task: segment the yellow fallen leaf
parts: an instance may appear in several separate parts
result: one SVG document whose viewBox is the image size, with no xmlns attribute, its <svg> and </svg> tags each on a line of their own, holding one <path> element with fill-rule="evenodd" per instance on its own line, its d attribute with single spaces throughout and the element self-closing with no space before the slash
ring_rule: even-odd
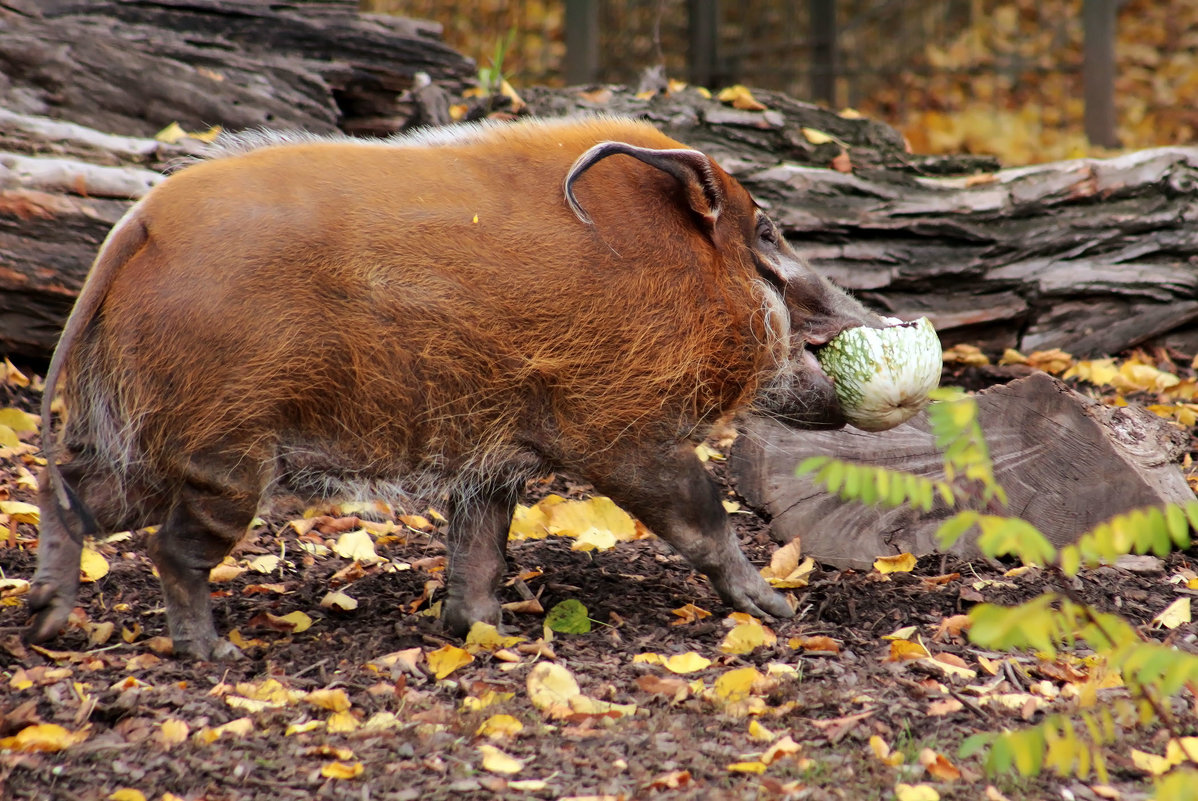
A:
<svg viewBox="0 0 1198 801">
<path fill-rule="evenodd" d="M 350 711 L 337 711 L 330 714 L 326 722 L 326 730 L 331 734 L 347 734 L 356 731 L 360 725 L 358 720 Z"/>
<path fill-rule="evenodd" d="M 676 674 L 685 674 L 699 671 L 707 668 L 712 664 L 710 660 L 693 651 L 689 651 L 684 653 L 671 655 L 660 663 L 669 671 Z"/>
<path fill-rule="evenodd" d="M 326 594 L 320 602 L 321 608 L 330 608 L 342 611 L 352 611 L 357 608 L 358 602 L 346 593 L 338 591 L 333 591 Z"/>
<path fill-rule="evenodd" d="M 248 698 L 238 695 L 231 694 L 224 697 L 226 704 L 235 709 L 252 713 L 259 713 L 267 709 L 275 707 L 274 705 L 262 700 Z"/>
<path fill-rule="evenodd" d="M 763 752 L 760 760 L 767 765 L 770 765 L 782 758 L 796 754 L 801 750 L 801 746 L 792 739 L 791 735 L 784 735 Z"/>
<path fill-rule="evenodd" d="M 367 666 L 377 669 L 386 669 L 391 670 L 396 669 L 418 676 L 418 666 L 423 656 L 423 651 L 419 646 L 394 652 L 377 657 L 369 662 Z"/>
<path fill-rule="evenodd" d="M 385 710 L 381 710 L 370 717 L 360 727 L 366 731 L 380 731 L 393 730 L 401 728 L 403 723 L 399 717 L 393 712 Z"/>
<path fill-rule="evenodd" d="M 741 623 L 733 627 L 724 638 L 719 647 L 722 652 L 733 654 L 744 654 L 762 646 L 771 646 L 776 643 L 777 638 L 773 631 L 765 627 L 754 618 L 749 617 L 749 622 Z"/>
<path fill-rule="evenodd" d="M 530 779 L 526 780 L 509 780 L 506 785 L 508 789 L 521 792 L 539 792 L 544 790 L 548 785 L 547 780 L 541 779 Z"/>
<path fill-rule="evenodd" d="M 881 639 L 894 640 L 905 640 L 910 639 L 917 631 L 917 626 L 905 626 L 907 627 L 902 627 L 887 635 L 883 635 Z"/>
<path fill-rule="evenodd" d="M 213 583 L 222 583 L 234 580 L 247 570 L 246 568 L 237 564 L 231 557 L 225 557 L 221 563 L 211 569 L 209 575 L 209 581 Z"/>
<path fill-rule="evenodd" d="M 195 738 L 205 743 L 210 744 L 224 737 L 244 737 L 253 731 L 253 720 L 248 717 L 243 717 L 213 728 L 205 727 L 195 734 Z"/>
<path fill-rule="evenodd" d="M 97 581 L 109 573 L 110 566 L 106 559 L 95 550 L 85 546 L 81 554 L 80 573 L 80 581 L 85 583 Z"/>
<path fill-rule="evenodd" d="M 1017 364 L 1028 364 L 1028 358 L 1018 351 L 1012 348 L 1006 348 L 997 363 L 1002 366 Z"/>
<path fill-rule="evenodd" d="M 1118 373 L 1110 382 L 1111 386 L 1121 392 L 1150 391 L 1161 392 L 1180 383 L 1179 376 L 1160 370 L 1153 365 L 1145 364 L 1135 359 L 1130 359 L 1121 366 Z"/>
<path fill-rule="evenodd" d="M 922 644 L 916 641 L 904 640 L 891 640 L 890 651 L 887 660 L 892 662 L 905 661 L 927 658 L 931 655 Z"/>
<path fill-rule="evenodd" d="M 560 496 L 550 495 L 532 507 L 517 504 L 513 514 L 508 536 L 510 540 L 542 539 L 548 536 L 549 519 L 546 511 L 549 498 L 556 498 L 559 502 L 563 500 Z"/>
<path fill-rule="evenodd" d="M 748 761 L 729 764 L 726 769 L 730 772 L 735 773 L 748 773 L 759 774 L 764 773 L 768 766 L 764 762 L 758 761 Z"/>
<path fill-rule="evenodd" d="M 672 621 L 670 625 L 681 625 L 698 621 L 711 616 L 711 612 L 697 606 L 692 603 L 688 603 L 683 606 L 673 610 L 672 613 L 680 618 L 680 620 Z"/>
<path fill-rule="evenodd" d="M 311 691 L 303 696 L 303 700 L 312 705 L 334 712 L 342 712 L 351 708 L 352 703 L 346 691 L 341 688 L 325 688 Z"/>
<path fill-rule="evenodd" d="M 483 736 L 493 739 L 500 739 L 514 736 L 522 731 L 524 727 L 522 722 L 513 716 L 505 714 L 496 714 L 486 719 L 478 728 L 475 733 L 478 736 Z"/>
<path fill-rule="evenodd" d="M 942 356 L 944 362 L 962 364 L 969 366 L 984 366 L 990 363 L 989 358 L 984 355 L 978 347 L 962 343 L 943 351 Z"/>
<path fill-rule="evenodd" d="M 176 144 L 187 137 L 187 133 L 178 122 L 172 122 L 153 136 L 155 140 L 169 144 Z"/>
<path fill-rule="evenodd" d="M 1075 377 L 1097 386 L 1109 385 L 1119 373 L 1119 369 L 1116 365 L 1113 358 L 1093 360 L 1077 362 L 1064 373 L 1062 377 L 1066 379 Z"/>
<path fill-rule="evenodd" d="M 1169 771 L 1173 766 L 1172 762 L 1168 758 L 1135 749 L 1131 749 L 1131 755 L 1132 763 L 1136 768 L 1155 776 L 1161 775 Z"/>
<path fill-rule="evenodd" d="M 23 373 L 12 363 L 8 357 L 5 357 L 2 364 L 0 364 L 0 383 L 5 383 L 11 386 L 22 388 L 27 387 L 31 384 L 27 376 Z"/>
<path fill-rule="evenodd" d="M 801 131 L 803 135 L 811 144 L 818 145 L 826 144 L 835 141 L 832 136 L 818 129 L 807 127 L 801 127 Z"/>
<path fill-rule="evenodd" d="M 765 727 L 758 721 L 758 720 L 754 719 L 750 721 L 748 728 L 748 734 L 752 739 L 760 741 L 769 742 L 775 740 L 776 734 Z"/>
<path fill-rule="evenodd" d="M 807 587 L 810 574 L 814 571 L 815 563 L 813 557 L 808 557 L 800 562 L 801 550 L 801 541 L 796 538 L 774 552 L 769 566 L 761 569 L 761 574 L 771 586 L 781 589 Z"/>
<path fill-rule="evenodd" d="M 560 706 L 568 707 L 570 698 L 580 695 L 579 685 L 568 669 L 555 663 L 541 662 L 530 671 L 527 681 L 527 687 L 530 699 L 535 707 L 543 711 Z"/>
<path fill-rule="evenodd" d="M 467 650 L 448 644 L 427 654 L 426 659 L 437 680 L 443 679 L 458 669 L 474 661 L 474 656 Z"/>
<path fill-rule="evenodd" d="M 156 739 L 165 751 L 186 741 L 190 731 L 188 724 L 180 719 L 170 718 L 160 724 Z"/>
<path fill-rule="evenodd" d="M 756 100 L 749 89 L 743 85 L 738 84 L 721 90 L 716 96 L 719 101 L 730 104 L 735 108 L 742 110 L 761 111 L 768 109 L 765 105 Z"/>
<path fill-rule="evenodd" d="M 634 714 L 638 707 L 634 704 L 619 704 L 596 699 L 580 694 L 569 699 L 569 709 L 577 714 L 600 715 L 622 717 Z"/>
<path fill-rule="evenodd" d="M 762 674 L 753 667 L 747 667 L 728 671 L 718 677 L 715 682 L 713 688 L 716 697 L 727 703 L 733 703 L 741 701 L 749 697 L 755 684 L 762 680 Z"/>
<path fill-rule="evenodd" d="M 916 785 L 912 785 L 904 783 L 898 783 L 895 787 L 895 795 L 896 801 L 939 801 L 940 797 L 939 794 L 932 786 L 923 784 Z"/>
<path fill-rule="evenodd" d="M 21 445 L 21 441 L 17 433 L 7 426 L 0 424 L 0 448 L 16 448 Z"/>
<path fill-rule="evenodd" d="M 334 761 L 325 765 L 321 769 L 321 774 L 324 778 L 347 780 L 356 778 L 364 773 L 364 766 L 359 762 L 350 764 L 338 761 Z"/>
<path fill-rule="evenodd" d="M 39 418 L 21 410 L 13 408 L 0 408 L 0 425 L 5 426 L 18 434 L 23 433 L 35 432 L 39 424 Z"/>
<path fill-rule="evenodd" d="M 139 790 L 132 788 L 121 788 L 116 790 L 107 796 L 108 801 L 146 801 L 146 796 Z"/>
<path fill-rule="evenodd" d="M 636 525 L 632 518 L 609 498 L 602 496 L 595 496 L 586 500 L 558 502 L 551 504 L 546 511 L 548 522 L 547 526 L 549 533 L 564 536 L 578 537 L 587 532 L 589 538 L 599 541 L 603 539 L 604 534 L 588 533 L 597 530 L 608 534 L 616 541 L 630 541 L 636 538 Z"/>
<path fill-rule="evenodd" d="M 512 635 L 505 636 L 499 633 L 498 629 L 493 624 L 477 621 L 472 625 L 465 642 L 466 648 L 472 652 L 481 651 L 495 651 L 506 648 L 510 648 L 528 639 L 522 636 Z"/>
<path fill-rule="evenodd" d="M 892 556 L 886 556 L 877 558 L 873 564 L 874 569 L 883 574 L 899 572 L 910 572 L 915 567 L 917 560 L 911 553 L 903 553 Z"/>
<path fill-rule="evenodd" d="M 506 775 L 512 775 L 521 771 L 524 766 L 523 762 L 505 753 L 496 747 L 488 744 L 478 745 L 478 750 L 482 756 L 482 766 L 485 771 Z"/>
<path fill-rule="evenodd" d="M 1035 368 L 1054 374 L 1062 373 L 1074 363 L 1072 355 L 1057 348 L 1045 351 L 1035 351 L 1027 356 L 1026 363 Z"/>
<path fill-rule="evenodd" d="M 247 638 L 241 635 L 240 631 L 235 628 L 229 631 L 227 637 L 231 643 L 243 651 L 253 647 L 260 647 L 265 648 L 269 647 L 269 643 L 259 638 Z"/>
<path fill-rule="evenodd" d="M 723 461 L 727 459 L 723 454 L 705 443 L 700 443 L 694 447 L 695 453 L 702 462 L 706 462 L 710 460 L 715 461 Z"/>
<path fill-rule="evenodd" d="M 788 639 L 788 646 L 793 649 L 800 649 L 812 652 L 840 653 L 840 644 L 832 638 L 825 635 L 816 635 L 811 636 L 796 637 Z"/>
<path fill-rule="evenodd" d="M 1166 758 L 1175 765 L 1188 761 L 1194 764 L 1198 764 L 1198 736 L 1187 736 L 1183 737 L 1170 739 L 1166 747 Z"/>
<path fill-rule="evenodd" d="M 257 572 L 267 574 L 276 570 L 281 560 L 278 555 L 267 554 L 256 557 L 247 563 L 248 568 Z"/>
<path fill-rule="evenodd" d="M 81 742 L 87 738 L 87 730 L 71 731 L 57 724 L 41 723 L 25 727 L 15 735 L 0 739 L 0 750 L 7 750 L 25 752 L 56 752 Z"/>
<path fill-rule="evenodd" d="M 461 709 L 468 712 L 473 711 L 479 711 L 495 704 L 509 700 L 514 697 L 514 693 L 508 692 L 499 692 L 488 689 L 478 696 L 468 696 L 464 698 L 461 705 Z"/>
<path fill-rule="evenodd" d="M 961 771 L 941 754 L 929 748 L 924 748 L 920 753 L 918 758 L 920 763 L 931 777 L 939 781 L 955 781 L 961 778 Z"/>
<path fill-rule="evenodd" d="M 333 551 L 342 558 L 355 560 L 363 564 L 375 564 L 385 560 L 376 553 L 373 540 L 368 532 L 364 529 L 356 529 L 342 534 L 333 547 Z"/>
<path fill-rule="evenodd" d="M 888 744 L 879 735 L 872 735 L 869 740 L 870 748 L 878 759 L 885 764 L 892 767 L 902 764 L 904 760 L 904 755 L 900 752 L 892 752 Z"/>
<path fill-rule="evenodd" d="M 592 527 L 578 534 L 571 545 L 571 549 L 576 551 L 609 550 L 615 547 L 617 541 L 615 535 L 609 530 Z"/>
<path fill-rule="evenodd" d="M 0 513 L 7 515 L 15 522 L 36 525 L 40 525 L 40 512 L 39 507 L 33 504 L 19 501 L 0 500 Z"/>
<path fill-rule="evenodd" d="M 1173 629 L 1181 625 L 1191 622 L 1191 603 L 1189 597 L 1183 597 L 1175 600 L 1151 620 L 1153 627 Z"/>
<path fill-rule="evenodd" d="M 931 657 L 924 663 L 942 671 L 947 674 L 969 679 L 977 678 L 977 672 L 964 664 L 956 655 L 948 653 L 942 653 Z"/>
<path fill-rule="evenodd" d="M 312 720 L 301 723 L 295 723 L 288 725 L 284 733 L 288 737 L 296 734 L 300 734 L 324 728 L 325 722 L 321 720 Z"/>
<path fill-rule="evenodd" d="M 312 623 L 312 619 L 304 612 L 297 610 L 277 618 L 280 620 L 293 625 L 292 632 L 294 634 L 302 633 L 311 627 Z"/>
</svg>

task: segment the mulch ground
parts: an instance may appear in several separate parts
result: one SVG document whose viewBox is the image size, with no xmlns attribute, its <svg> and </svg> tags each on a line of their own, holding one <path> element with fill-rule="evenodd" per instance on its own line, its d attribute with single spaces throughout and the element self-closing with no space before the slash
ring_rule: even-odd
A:
<svg viewBox="0 0 1198 801">
<path fill-rule="evenodd" d="M 410 530 L 381 540 L 376 550 L 387 562 L 357 572 L 346 558 L 308 553 L 284 514 L 248 535 L 236 557 L 281 555 L 279 566 L 268 575 L 249 571 L 213 586 L 217 629 L 240 632 L 248 658 L 232 664 L 175 661 L 166 650 L 160 592 L 144 549 L 145 532 L 99 547 L 111 566 L 106 576 L 83 587 L 73 624 L 47 648 L 26 647 L 18 638 L 28 615 L 19 595 L 0 604 L 0 739 L 36 723 L 58 723 L 80 741 L 60 752 L 0 751 L 0 799 L 105 799 L 120 791 L 139 790 L 147 799 L 335 799 L 566 798 L 641 799 L 893 799 L 897 783 L 931 784 L 943 799 L 1145 798 L 1152 785 L 1129 758 L 1131 746 L 1161 754 L 1166 733 L 1154 728 L 1133 733 L 1107 756 L 1109 791 L 1091 778 L 985 776 L 979 756 L 958 757 L 959 745 L 973 733 L 1016 728 L 1070 704 L 1057 695 L 1068 682 L 1066 664 L 1084 672 L 1084 650 L 1052 659 L 982 652 L 941 622 L 983 600 L 1012 604 L 1058 586 L 1053 574 L 1033 570 L 1008 578 L 1004 566 L 925 556 L 911 573 L 815 571 L 808 587 L 794 590 L 799 612 L 791 621 L 766 621 L 778 640 L 741 656 L 720 651 L 730 614 L 702 578 L 655 538 L 622 543 L 610 551 L 576 552 L 564 538 L 512 543 L 509 576 L 527 576 L 503 588 L 503 603 L 536 596 L 545 610 L 568 598 L 583 602 L 595 624 L 589 633 L 544 639 L 543 614 L 508 614 L 504 632 L 527 639 L 497 654 L 486 651 L 439 681 L 425 660 L 378 660 L 397 651 L 424 656 L 446 645 L 458 645 L 427 612 L 445 551 L 434 535 Z M 1198 594 L 1169 578 L 1198 569 L 1198 551 L 1124 568 L 1084 571 L 1072 589 L 1091 604 L 1124 615 L 1148 637 L 1198 652 L 1198 631 L 1192 623 L 1170 630 L 1150 627 L 1151 619 L 1178 597 Z M 569 668 L 586 696 L 636 707 L 631 714 L 581 712 L 550 718 L 530 702 L 527 681 L 535 666 L 548 660 Z M 686 684 L 700 679 L 707 689 L 732 669 L 752 666 L 766 676 L 756 716 Z M 342 690 L 349 708 L 301 699 L 258 708 L 233 705 L 239 682 L 261 687 L 271 677 L 291 691 Z M 952 676 L 922 660 L 891 661 L 887 634 L 911 625 L 931 652 L 957 656 L 977 677 Z M 0 549 L 2 577 L 29 579 L 36 564 L 36 527 L 21 522 Z M 744 548 L 756 565 L 766 565 L 774 548 L 764 521 L 749 511 L 733 515 Z M 713 661 L 706 669 L 682 676 L 633 658 L 648 651 L 668 656 L 692 650 Z M 0 490 L 13 500 L 34 501 L 33 492 L 15 481 L 28 456 L 0 462 Z M 799 747 L 758 773 L 733 771 L 788 735 Z M 523 723 L 518 734 L 492 739 L 479 726 L 499 713 Z M 517 773 L 496 772 L 483 766 L 488 744 L 523 763 Z M 1043 698 L 1017 709 L 978 702 L 982 695 L 1002 691 Z M 348 613 L 319 606 L 328 591 L 340 588 L 360 604 Z M 273 617 L 303 610 L 314 622 L 301 634 L 284 630 Z M 1198 700 L 1184 692 L 1173 708 L 1194 735 Z M 868 744 L 875 734 L 904 760 L 887 765 Z M 713 615 L 680 625 L 673 611 L 690 603 Z M 920 763 L 926 748 L 942 756 L 962 777 Z M 115 625 L 109 639 L 89 646 L 88 634 L 107 621 Z M 834 639 L 837 650 L 805 650 L 802 638 Z M 531 492 L 583 493 L 560 480 Z M 216 728 L 245 717 L 251 722 L 242 733 Z M 336 542 L 318 528 L 303 541 Z M 32 407 L 32 393 L 20 393 L 9 402 Z M 994 676 L 983 665 L 1003 665 Z"/>
</svg>

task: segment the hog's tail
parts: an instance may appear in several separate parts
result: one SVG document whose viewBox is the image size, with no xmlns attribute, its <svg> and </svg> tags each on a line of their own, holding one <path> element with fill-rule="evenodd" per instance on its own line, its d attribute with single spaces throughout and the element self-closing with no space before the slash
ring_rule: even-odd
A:
<svg viewBox="0 0 1198 801">
<path fill-rule="evenodd" d="M 65 481 L 54 457 L 52 406 L 63 368 L 77 340 L 96 316 L 120 268 L 132 258 L 148 241 L 148 231 L 135 206 L 112 230 L 104 241 L 65 325 L 47 371 L 41 408 L 42 422 L 42 450 L 46 461 L 45 478 L 55 502 L 54 513 L 60 517 L 68 511 L 77 515 L 87 527 L 91 527 L 92 517 L 73 490 Z"/>
<path fill-rule="evenodd" d="M 85 532 L 95 532 L 97 528 L 92 514 L 66 480 L 55 458 L 52 416 L 52 405 L 63 369 L 78 339 L 96 316 L 118 271 L 148 241 L 148 231 L 134 208 L 111 232 L 102 246 L 63 330 L 46 375 L 42 405 L 42 448 L 46 463 L 38 490 L 42 516 L 39 535 L 38 566 L 27 597 L 27 604 L 32 616 L 24 638 L 29 641 L 41 642 L 53 637 L 65 624 L 74 605 L 79 585 L 79 568 Z"/>
</svg>

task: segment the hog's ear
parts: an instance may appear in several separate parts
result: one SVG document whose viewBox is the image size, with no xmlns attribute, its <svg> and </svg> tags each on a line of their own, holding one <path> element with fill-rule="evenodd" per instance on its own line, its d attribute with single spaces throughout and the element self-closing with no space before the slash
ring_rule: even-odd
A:
<svg viewBox="0 0 1198 801">
<path fill-rule="evenodd" d="M 568 172 L 564 186 L 567 203 L 575 215 L 586 224 L 593 222 L 578 202 L 573 191 L 573 184 L 587 170 L 602 159 L 615 155 L 627 155 L 665 172 L 677 179 L 683 185 L 690 208 L 706 223 L 709 231 L 713 230 L 724 203 L 724 189 L 708 157 L 699 151 L 688 149 L 651 149 L 609 140 L 593 146 L 579 157 Z"/>
</svg>

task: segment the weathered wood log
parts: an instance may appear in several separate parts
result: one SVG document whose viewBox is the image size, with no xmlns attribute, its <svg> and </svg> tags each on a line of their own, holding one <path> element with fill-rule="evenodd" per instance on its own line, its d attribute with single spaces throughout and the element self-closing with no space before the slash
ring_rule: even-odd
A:
<svg viewBox="0 0 1198 801">
<path fill-rule="evenodd" d="M 441 43 L 437 24 L 358 12 L 355 0 L 290 1 L 223 0 L 1 0 L 0 7 L 0 105 L 17 112 L 65 119 L 108 132 L 148 136 L 175 121 L 189 131 L 219 124 L 235 130 L 254 127 L 299 128 L 321 132 L 388 133 L 405 126 L 414 111 L 404 95 L 420 72 L 459 93 L 476 70 L 473 63 Z"/>
<path fill-rule="evenodd" d="M 1089 400 L 1046 373 L 1039 373 L 978 393 L 979 419 L 987 441 L 997 481 L 1007 492 L 1011 514 L 1036 525 L 1056 546 L 1074 541 L 1082 532 L 1115 515 L 1139 507 L 1193 501 L 1193 496 L 1176 462 L 1190 440 L 1184 431 L 1146 411 L 1135 407 L 1113 408 Z M 951 511 L 941 505 L 926 514 L 907 508 L 875 509 L 828 494 L 808 476 L 795 476 L 796 465 L 809 456 L 823 455 L 906 471 L 943 481 L 943 456 L 935 449 L 925 413 L 888 432 L 868 433 L 849 428 L 837 431 L 799 432 L 760 417 L 749 420 L 734 444 L 728 466 L 739 492 L 754 506 L 770 515 L 772 536 L 783 543 L 800 536 L 803 552 L 828 565 L 866 570 L 877 557 L 905 552 L 922 555 L 937 551 L 935 531 Z M 951 550 L 968 558 L 978 556 L 975 538 L 965 537 Z"/>
</svg>

